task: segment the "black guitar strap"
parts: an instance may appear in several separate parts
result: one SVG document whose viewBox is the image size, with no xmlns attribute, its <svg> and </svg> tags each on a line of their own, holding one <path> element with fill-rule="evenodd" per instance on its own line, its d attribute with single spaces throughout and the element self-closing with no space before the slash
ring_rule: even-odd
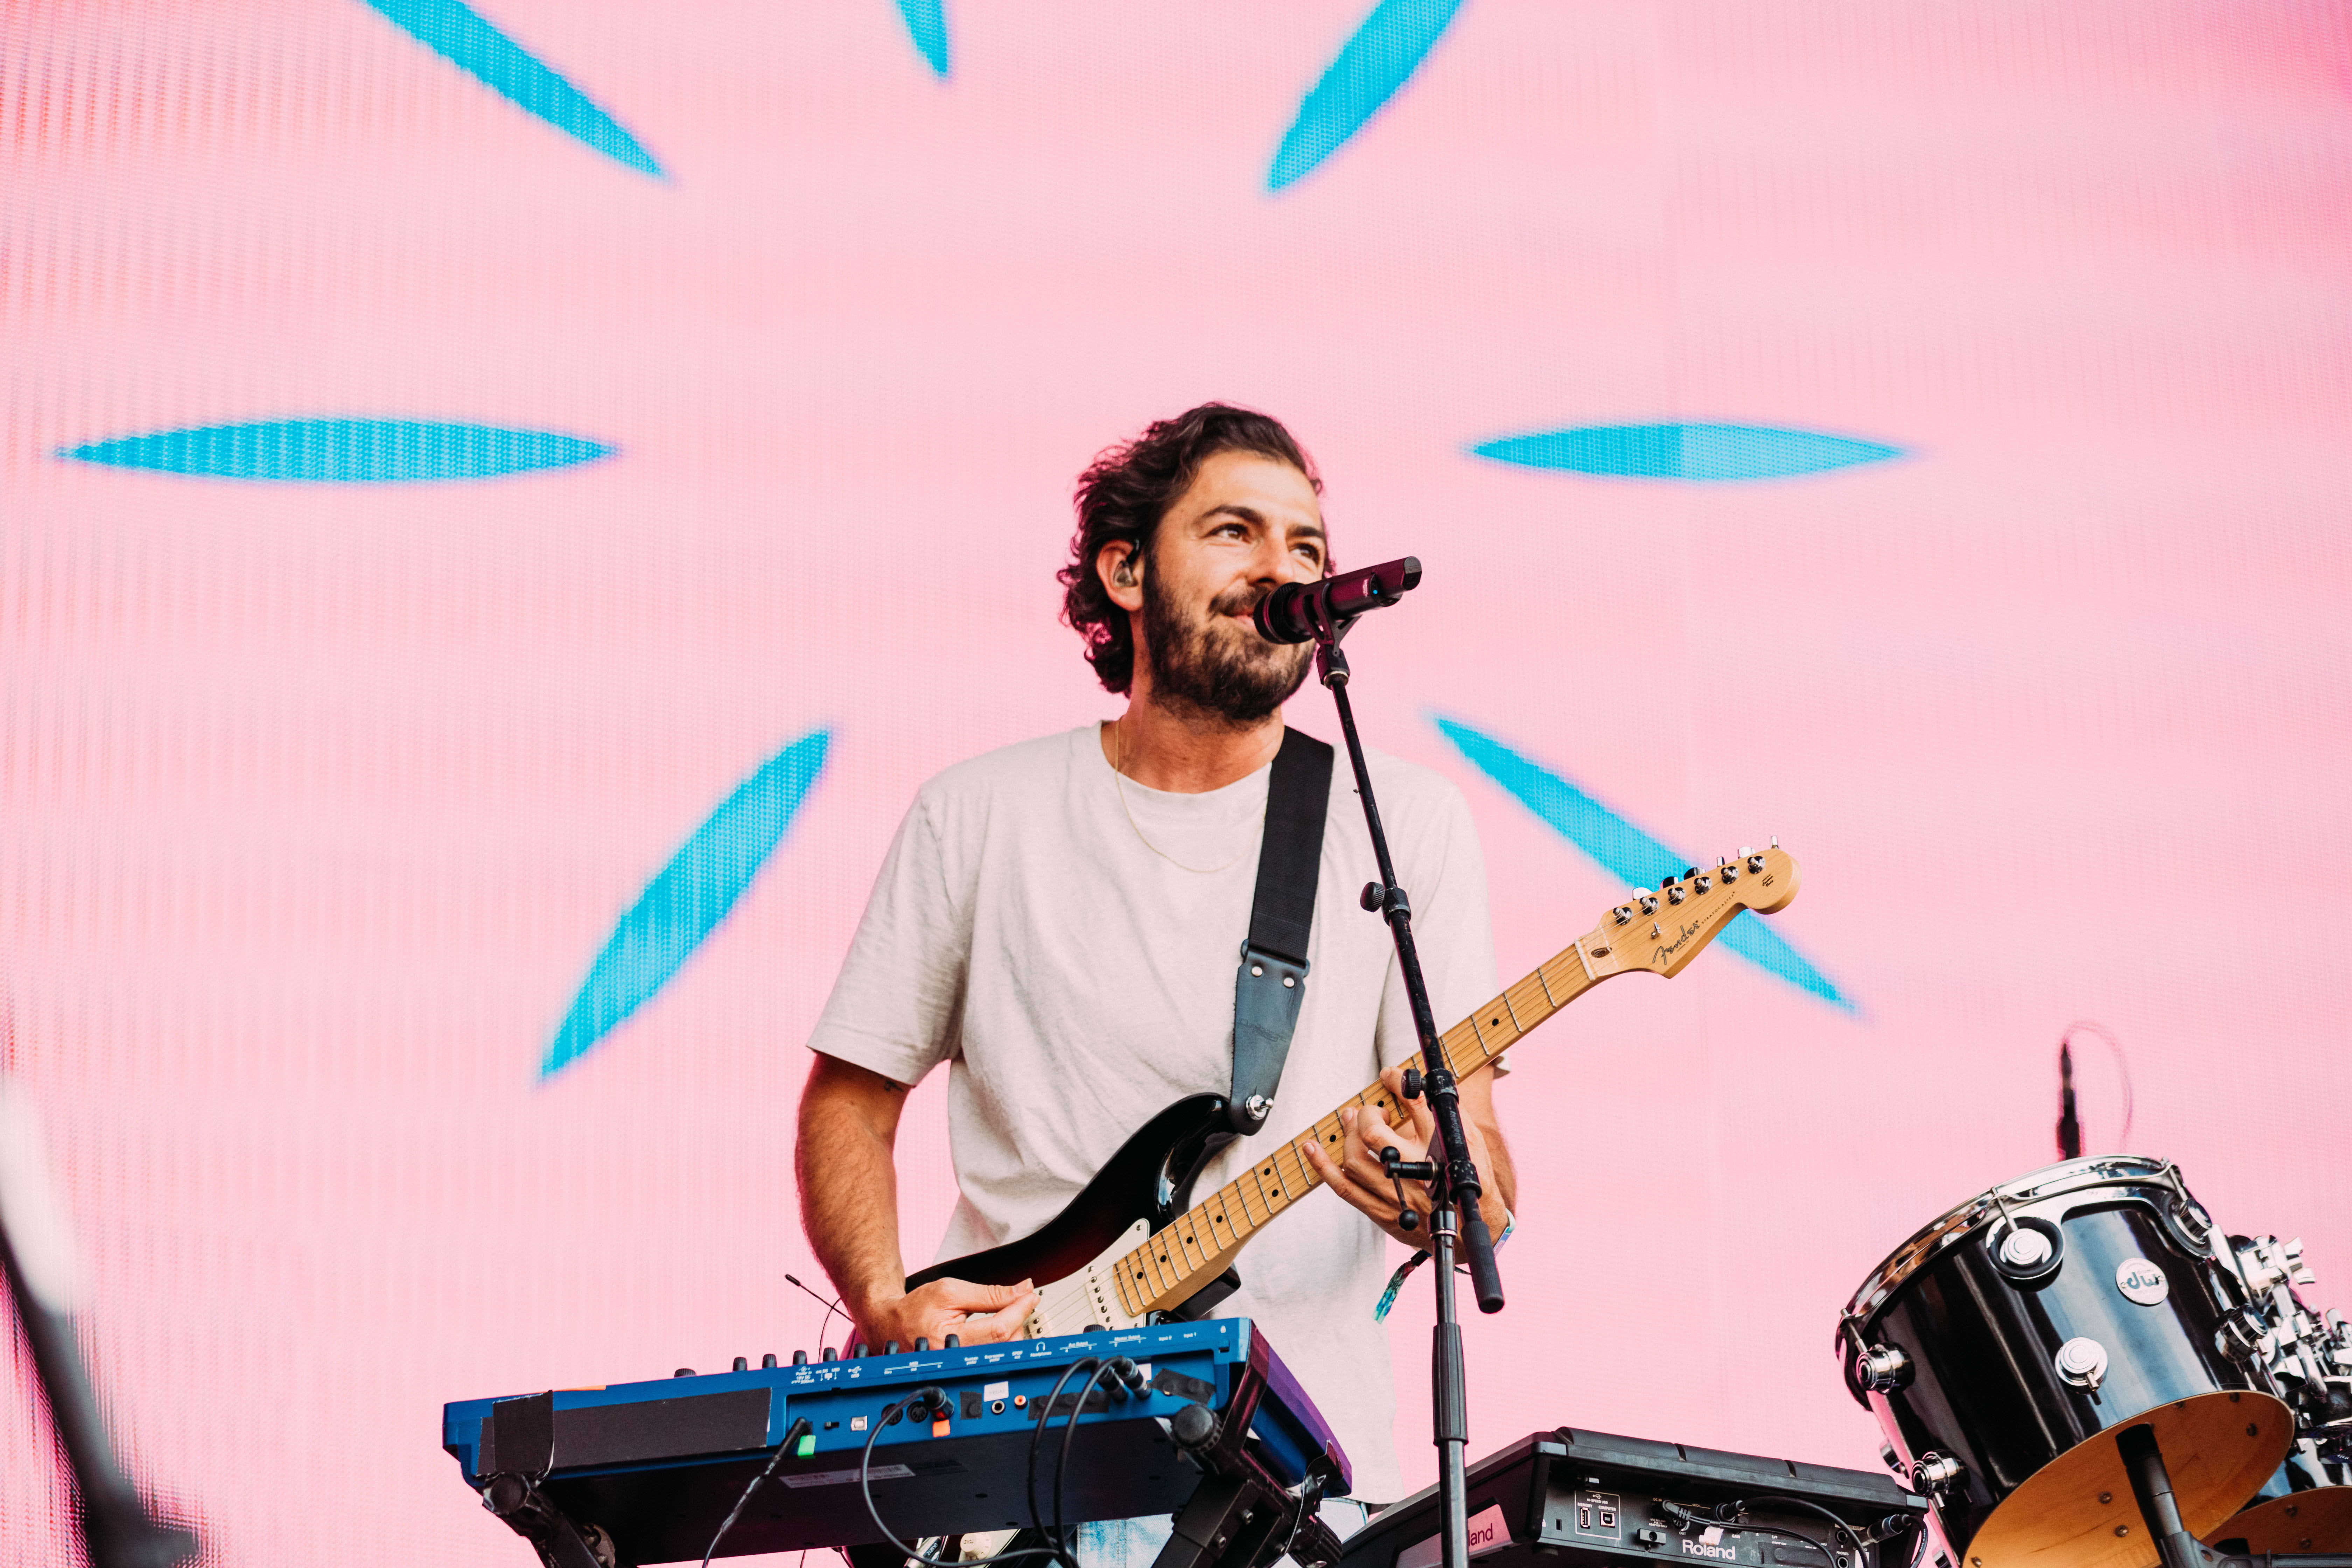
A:
<svg viewBox="0 0 2352 1568">
<path fill-rule="evenodd" d="M 1227 1115 L 1235 1135 L 1255 1134 L 1264 1124 L 1279 1084 L 1303 1000 L 1334 753 L 1332 746 L 1287 729 L 1272 767 L 1250 926 L 1237 973 L 1232 1087 Z"/>
</svg>

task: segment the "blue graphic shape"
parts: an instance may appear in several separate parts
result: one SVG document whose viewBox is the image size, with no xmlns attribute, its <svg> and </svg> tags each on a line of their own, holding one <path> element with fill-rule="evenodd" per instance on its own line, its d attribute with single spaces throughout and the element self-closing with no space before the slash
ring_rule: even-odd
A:
<svg viewBox="0 0 2352 1568">
<path fill-rule="evenodd" d="M 1676 851 L 1567 780 L 1466 725 L 1437 715 L 1433 721 L 1456 750 L 1547 824 L 1627 885 L 1654 887 L 1699 861 Z M 1726 927 L 1718 940 L 1725 948 L 1773 974 L 1850 1013 L 1855 1005 L 1825 975 L 1754 913 L 1743 910 Z"/>
<path fill-rule="evenodd" d="M 730 910 L 789 828 L 827 760 L 832 732 L 820 728 L 793 742 L 752 774 L 709 816 L 622 917 L 598 956 L 543 1058 L 538 1074 L 543 1081 L 582 1057 L 666 984 Z"/>
<path fill-rule="evenodd" d="M 1302 101 L 1296 119 L 1277 148 L 1267 176 L 1268 189 L 1278 192 L 1296 183 L 1344 144 L 1409 80 L 1454 19 L 1463 0 L 1380 0 Z"/>
<path fill-rule="evenodd" d="M 596 441 L 566 434 L 457 423 L 373 418 L 284 419 L 196 427 L 117 437 L 59 450 L 61 458 L 102 465 L 183 475 L 268 481 L 367 484 L 476 479 L 589 462 L 608 456 L 613 448 Z"/>
<path fill-rule="evenodd" d="M 524 110 L 625 165 L 659 179 L 665 172 L 632 134 L 572 84 L 458 0 L 366 0 L 367 4 L 429 47 Z"/>
<path fill-rule="evenodd" d="M 897 5 L 916 47 L 936 76 L 943 79 L 949 76 L 950 68 L 950 45 L 944 0 L 897 0 Z"/>
<path fill-rule="evenodd" d="M 1496 438 L 1472 447 L 1475 456 L 1518 466 L 1600 476 L 1708 482 L 1741 481 L 1785 478 L 1890 459 L 1904 455 L 1899 447 L 1822 432 L 1728 424 L 1670 423 L 1581 427 Z"/>
</svg>

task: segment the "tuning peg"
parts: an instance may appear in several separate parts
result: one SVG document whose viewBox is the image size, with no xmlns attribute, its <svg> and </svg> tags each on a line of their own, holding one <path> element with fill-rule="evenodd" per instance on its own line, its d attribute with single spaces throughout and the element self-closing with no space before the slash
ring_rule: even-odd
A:
<svg viewBox="0 0 2352 1568">
<path fill-rule="evenodd" d="M 1744 860 L 1752 857 L 1754 853 L 1752 847 L 1743 846 L 1739 853 L 1739 858 Z"/>
<path fill-rule="evenodd" d="M 1774 836 L 1769 838 L 1769 847 L 1773 849 L 1778 849 L 1780 847 L 1777 836 Z"/>
<path fill-rule="evenodd" d="M 1687 896 L 1685 889 L 1678 883 L 1669 880 L 1663 889 L 1669 902 L 1677 905 L 1683 902 Z"/>
<path fill-rule="evenodd" d="M 1635 898 L 1643 915 L 1655 913 L 1659 901 L 1657 896 L 1650 889 L 1644 888 L 1635 889 Z"/>
</svg>

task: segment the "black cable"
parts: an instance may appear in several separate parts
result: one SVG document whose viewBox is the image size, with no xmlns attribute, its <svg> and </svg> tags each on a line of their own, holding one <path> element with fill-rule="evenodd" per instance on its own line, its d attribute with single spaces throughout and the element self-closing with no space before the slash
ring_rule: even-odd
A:
<svg viewBox="0 0 2352 1568">
<path fill-rule="evenodd" d="M 1757 1521 L 1744 1518 L 1745 1500 L 1717 1506 L 1731 1510 L 1731 1517 L 1721 1517 L 1717 1511 L 1699 1511 L 1661 1499 L 1661 1505 L 1682 1529 L 1696 1526 L 1769 1534 L 1801 1542 L 1822 1554 L 1825 1563 L 1835 1568 L 1834 1554 L 1821 1541 L 1800 1531 Z"/>
<path fill-rule="evenodd" d="M 1738 1506 L 1743 1510 L 1752 1501 L 1800 1509 L 1817 1514 L 1828 1521 L 1853 1549 L 1855 1554 L 1854 1568 L 1867 1568 L 1867 1552 L 1860 1536 L 1843 1519 L 1828 1509 L 1806 1500 L 1773 1494 L 1760 1494 L 1755 1497 L 1741 1500 Z"/>
<path fill-rule="evenodd" d="M 861 1454 L 858 1476 L 861 1496 L 874 1526 L 887 1543 L 904 1553 L 907 1559 L 929 1568 L 978 1568 L 978 1564 L 1009 1562 L 1020 1558 L 1052 1557 L 1069 1568 L 1081 1567 L 1062 1546 L 1011 1549 L 969 1563 L 957 1559 L 936 1558 L 923 1553 L 918 1547 L 898 1539 L 882 1521 L 871 1492 L 871 1463 L 875 1444 L 884 1427 L 901 1418 L 905 1409 L 915 1403 L 913 1395 L 904 1400 L 886 1405 L 875 1419 Z"/>
<path fill-rule="evenodd" d="M 1100 1364 L 1097 1357 L 1079 1360 L 1065 1370 L 1044 1403 L 1036 1411 L 1029 1448 L 1026 1487 L 1026 1499 L 1031 1515 L 1031 1527 L 1044 1531 L 1047 1530 L 1042 1518 L 1035 1493 L 1036 1464 L 1044 1432 L 1055 1405 L 1070 1378 L 1082 1370 L 1089 1370 Z M 1058 1549 L 1066 1550 L 1066 1543 L 1055 1537 L 1055 1544 Z"/>
<path fill-rule="evenodd" d="M 747 1487 L 719 1528 L 702 1559 L 702 1568 L 708 1568 L 719 1545 L 756 1491 L 772 1478 L 782 1458 L 793 1449 L 800 1438 L 814 1430 L 806 1416 L 796 1420 L 787 1431 L 775 1454 L 762 1471 L 758 1474 Z"/>
<path fill-rule="evenodd" d="M 816 1339 L 819 1349 L 823 1347 L 824 1332 L 833 1316 L 841 1313 L 842 1299 L 836 1295 L 829 1304 L 823 1297 L 807 1286 L 795 1276 L 788 1272 L 783 1276 L 787 1281 L 826 1307 L 826 1311 L 821 1319 Z M 842 1314 L 847 1322 L 846 1313 Z"/>
<path fill-rule="evenodd" d="M 1076 1427 L 1084 1410 L 1085 1401 L 1106 1373 L 1112 1372 L 1115 1363 L 1103 1360 L 1097 1366 L 1079 1391 L 1075 1406 L 1068 1415 L 1062 1445 L 1058 1454 L 1054 1486 L 1055 1510 L 1055 1540 L 1066 1549 L 1068 1536 L 1065 1521 L 1064 1485 Z M 1045 1417 L 1050 1420 L 1050 1405 Z"/>
</svg>

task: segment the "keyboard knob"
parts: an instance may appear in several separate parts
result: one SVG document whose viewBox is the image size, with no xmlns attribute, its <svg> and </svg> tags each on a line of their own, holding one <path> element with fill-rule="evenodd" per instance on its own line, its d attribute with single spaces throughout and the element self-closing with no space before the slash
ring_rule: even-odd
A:
<svg viewBox="0 0 2352 1568">
<path fill-rule="evenodd" d="M 690 1377 L 696 1375 L 694 1369 L 688 1367 L 679 1367 L 674 1372 L 673 1376 L 678 1378 Z"/>
<path fill-rule="evenodd" d="M 778 1364 L 777 1357 L 774 1352 L 764 1352 L 762 1358 L 761 1365 L 763 1370 L 775 1368 Z M 805 1352 L 796 1352 L 803 1363 L 805 1359 Z"/>
<path fill-rule="evenodd" d="M 793 1354 L 793 1365 L 801 1366 L 808 1364 L 809 1358 L 806 1350 L 796 1350 Z M 829 1353 L 826 1359 L 831 1359 Z"/>
<path fill-rule="evenodd" d="M 863 1359 L 870 1353 L 868 1346 L 863 1342 L 856 1342 L 850 1348 L 850 1359 Z"/>
<path fill-rule="evenodd" d="M 1179 1447 L 1189 1451 L 1205 1447 L 1215 1439 L 1218 1425 L 1213 1414 L 1199 1403 L 1189 1403 L 1178 1410 L 1171 1419 L 1171 1436 Z"/>
<path fill-rule="evenodd" d="M 930 1348 L 929 1342 L 927 1336 L 918 1336 L 914 1344 L 914 1348 L 918 1352 L 928 1352 Z"/>
<path fill-rule="evenodd" d="M 831 1362 L 836 1360 L 836 1350 L 833 1347 L 823 1347 L 821 1352 L 821 1360 L 824 1362 Z"/>
<path fill-rule="evenodd" d="M 887 1341 L 882 1353 L 887 1356 L 899 1353 L 899 1342 L 894 1340 Z"/>
<path fill-rule="evenodd" d="M 739 1355 L 733 1358 L 731 1370 L 739 1373 L 749 1370 L 749 1363 L 746 1357 Z"/>
<path fill-rule="evenodd" d="M 960 1335 L 950 1333 L 945 1337 L 943 1348 L 951 1350 L 961 1348 L 961 1340 Z"/>
</svg>

